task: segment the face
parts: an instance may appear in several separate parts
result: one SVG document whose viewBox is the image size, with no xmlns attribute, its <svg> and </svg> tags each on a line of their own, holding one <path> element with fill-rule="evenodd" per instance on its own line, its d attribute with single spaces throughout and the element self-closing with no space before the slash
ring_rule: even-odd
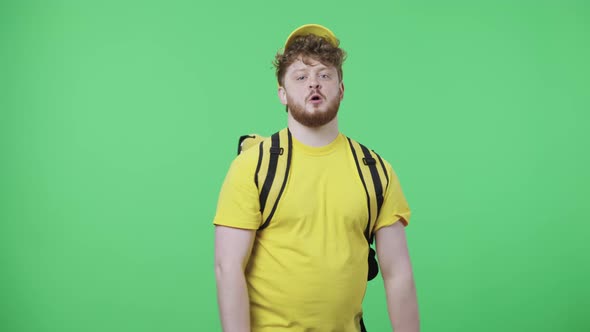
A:
<svg viewBox="0 0 590 332">
<path fill-rule="evenodd" d="M 344 87 L 338 76 L 337 68 L 331 66 L 327 66 L 311 58 L 304 59 L 299 58 L 287 68 L 284 79 L 284 86 L 279 88 L 279 97 L 282 103 L 288 106 L 289 111 L 295 120 L 305 126 L 310 127 L 320 127 L 328 123 L 336 117 L 339 107 L 340 102 L 343 97 Z"/>
</svg>

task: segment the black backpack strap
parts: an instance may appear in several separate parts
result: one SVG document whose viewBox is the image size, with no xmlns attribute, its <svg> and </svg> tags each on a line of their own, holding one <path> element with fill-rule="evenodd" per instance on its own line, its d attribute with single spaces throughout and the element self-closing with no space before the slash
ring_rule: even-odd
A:
<svg viewBox="0 0 590 332">
<path fill-rule="evenodd" d="M 254 176 L 254 177 L 255 184 L 260 193 L 259 183 L 258 179 L 263 157 L 263 142 L 260 142 L 259 145 L 259 152 L 256 170 Z"/>
<path fill-rule="evenodd" d="M 370 151 L 363 145 L 359 143 L 360 146 L 363 152 L 363 161 L 364 165 L 367 165 L 370 171 L 376 201 L 377 205 L 377 213 L 374 219 L 375 223 L 379 215 L 380 211 L 383 204 L 384 199 L 382 182 L 377 168 L 377 163 L 376 159 L 372 156 Z M 372 244 L 374 243 L 374 234 L 370 231 L 370 238 L 369 243 Z M 380 157 L 378 158 L 383 166 L 382 161 Z M 385 170 L 384 165 L 383 168 Z"/>
<path fill-rule="evenodd" d="M 266 202 L 273 182 L 275 177 L 278 163 L 279 156 L 284 152 L 280 148 L 280 142 L 279 133 L 276 133 L 271 136 L 271 140 L 272 144 L 270 150 L 270 157 L 268 165 L 268 169 L 264 183 L 259 196 L 260 206 L 260 210 L 262 213 L 265 209 Z"/>
<path fill-rule="evenodd" d="M 363 185 L 365 191 L 368 209 L 368 219 L 366 227 L 364 233 L 366 239 L 370 246 L 371 243 L 370 240 L 370 226 L 372 218 L 371 210 L 371 201 L 370 196 L 365 179 L 364 175 L 359 162 L 359 158 L 357 153 L 355 145 L 359 144 L 349 138 L 348 139 L 351 151 L 353 155 L 359 176 Z"/>
<path fill-rule="evenodd" d="M 371 230 L 378 218 L 384 200 L 383 179 L 377 167 L 377 159 L 381 165 L 383 172 L 387 182 L 387 187 L 389 182 L 384 163 L 378 154 L 368 149 L 363 145 L 349 138 L 348 138 L 350 147 L 356 164 L 358 173 L 364 188 L 367 197 L 368 219 L 364 234 L 369 246 L 369 254 L 368 261 L 369 265 L 368 276 L 368 280 L 372 280 L 378 273 L 378 267 L 375 250 L 371 246 L 374 241 L 374 235 Z"/>
<path fill-rule="evenodd" d="M 367 332 L 364 322 L 363 318 L 361 316 L 360 322 L 361 332 Z"/>
<path fill-rule="evenodd" d="M 259 192 L 260 210 L 264 221 L 259 230 L 266 228 L 272 219 L 277 208 L 280 199 L 287 183 L 292 154 L 292 138 L 289 129 L 285 129 L 272 135 L 269 141 L 265 141 L 260 144 L 259 165 L 263 163 L 263 160 L 267 160 L 268 166 L 262 187 Z M 256 172 L 257 182 L 260 175 L 260 167 L 258 167 Z M 262 155 L 268 150 L 268 159 Z"/>
<path fill-rule="evenodd" d="M 389 177 L 387 171 L 387 170 L 383 161 L 381 157 L 373 150 L 373 153 L 377 156 L 379 161 L 382 168 L 382 170 L 386 180 L 386 190 L 389 184 Z"/>
</svg>

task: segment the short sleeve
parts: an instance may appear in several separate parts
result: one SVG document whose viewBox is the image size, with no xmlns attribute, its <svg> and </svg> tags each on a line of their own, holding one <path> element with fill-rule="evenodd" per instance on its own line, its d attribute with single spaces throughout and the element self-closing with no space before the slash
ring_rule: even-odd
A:
<svg viewBox="0 0 590 332">
<path fill-rule="evenodd" d="M 219 195 L 216 214 L 213 223 L 218 225 L 246 229 L 258 229 L 261 223 L 261 215 L 259 206 L 259 194 L 254 179 L 257 160 L 257 151 L 250 151 L 255 149 L 250 149 L 236 157 L 232 163 L 224 181 Z"/>
<path fill-rule="evenodd" d="M 385 166 L 389 177 L 389 183 L 384 196 L 384 201 L 377 221 L 374 226 L 373 233 L 377 232 L 380 228 L 392 225 L 399 220 L 406 226 L 408 225 L 410 218 L 410 209 L 404 195 L 398 178 L 395 172 L 391 166 L 387 161 L 383 160 Z"/>
</svg>

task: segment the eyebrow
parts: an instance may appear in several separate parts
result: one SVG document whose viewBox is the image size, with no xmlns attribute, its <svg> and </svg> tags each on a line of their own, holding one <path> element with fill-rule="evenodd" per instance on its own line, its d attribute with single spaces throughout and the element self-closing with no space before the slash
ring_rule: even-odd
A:
<svg viewBox="0 0 590 332">
<path fill-rule="evenodd" d="M 319 71 L 328 69 L 330 68 L 323 65 L 319 65 L 319 67 L 317 67 Z M 304 71 L 306 71 L 309 69 L 307 68 L 299 68 L 301 69 L 297 69 L 292 72 L 295 73 Z"/>
</svg>

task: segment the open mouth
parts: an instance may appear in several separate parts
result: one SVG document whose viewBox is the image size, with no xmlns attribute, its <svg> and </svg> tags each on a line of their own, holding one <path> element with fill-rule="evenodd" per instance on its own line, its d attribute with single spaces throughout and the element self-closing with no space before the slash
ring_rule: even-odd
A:
<svg viewBox="0 0 590 332">
<path fill-rule="evenodd" d="M 321 96 L 319 94 L 315 94 L 313 95 L 308 99 L 312 102 L 318 102 L 322 100 Z"/>
</svg>

